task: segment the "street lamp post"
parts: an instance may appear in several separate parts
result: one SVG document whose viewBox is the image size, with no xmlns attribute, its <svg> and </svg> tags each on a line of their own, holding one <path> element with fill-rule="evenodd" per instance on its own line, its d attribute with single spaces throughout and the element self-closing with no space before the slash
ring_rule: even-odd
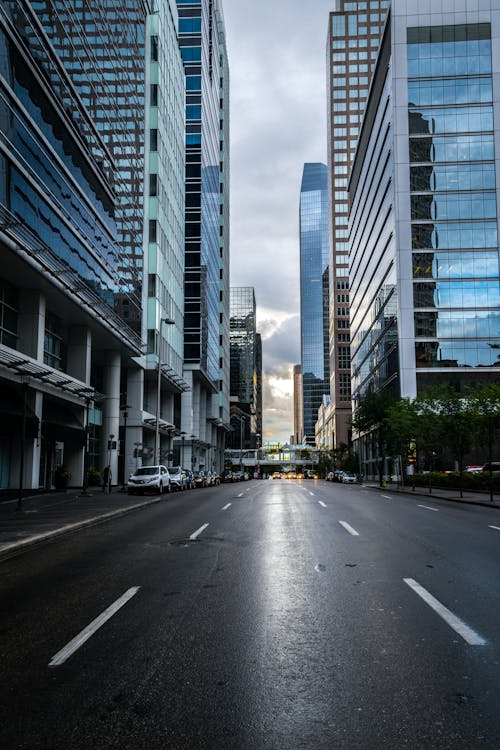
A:
<svg viewBox="0 0 500 750">
<path fill-rule="evenodd" d="M 156 415 L 155 436 L 155 442 L 154 459 L 157 466 L 160 462 L 160 421 L 161 399 L 161 369 L 162 365 L 161 360 L 161 324 L 164 323 L 167 325 L 175 325 L 175 320 L 171 318 L 160 318 L 160 325 L 158 343 L 157 383 Z"/>
<path fill-rule="evenodd" d="M 128 409 L 132 408 L 130 405 L 126 404 L 120 408 L 123 413 L 124 430 L 123 451 L 123 477 L 122 488 L 124 491 L 126 482 L 127 472 L 127 447 L 126 443 L 127 433 L 127 429 Z"/>
</svg>

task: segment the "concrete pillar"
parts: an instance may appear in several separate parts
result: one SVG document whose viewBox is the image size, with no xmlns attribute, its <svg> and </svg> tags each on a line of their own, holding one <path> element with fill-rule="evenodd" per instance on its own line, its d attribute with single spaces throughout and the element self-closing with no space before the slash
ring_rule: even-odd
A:
<svg viewBox="0 0 500 750">
<path fill-rule="evenodd" d="M 202 387 L 200 394 L 200 421 L 199 432 L 198 434 L 201 441 L 206 441 L 207 431 L 207 391 Z"/>
<path fill-rule="evenodd" d="M 28 439 L 25 454 L 25 469 L 24 486 L 34 489 L 38 489 L 40 484 L 40 464 L 41 442 L 42 411 L 43 409 L 43 393 L 38 391 L 34 391 L 31 398 L 28 398 L 28 403 L 38 419 L 38 434 L 36 438 L 32 439 Z"/>
<path fill-rule="evenodd" d="M 22 290 L 19 296 L 18 335 L 18 350 L 23 353 L 40 361 L 44 361 L 43 360 L 46 306 L 45 298 L 38 290 Z"/>
<path fill-rule="evenodd" d="M 142 459 L 133 455 L 143 444 L 143 432 L 142 423 L 144 391 L 144 370 L 141 368 L 131 368 L 127 370 L 127 403 L 131 408 L 127 409 L 128 414 L 126 434 L 124 450 L 125 452 L 125 479 L 138 467 L 142 466 Z"/>
<path fill-rule="evenodd" d="M 109 350 L 105 352 L 105 364 L 103 370 L 103 388 L 105 399 L 103 406 L 102 442 L 101 453 L 101 471 L 110 462 L 112 473 L 112 484 L 116 486 L 118 479 L 118 445 L 120 414 L 120 385 L 121 359 L 119 351 Z M 111 435 L 113 434 L 111 450 L 107 445 Z"/>
<path fill-rule="evenodd" d="M 70 328 L 68 332 L 67 355 L 67 373 L 73 377 L 87 384 L 90 384 L 91 362 L 92 338 L 91 332 L 86 326 L 75 326 Z"/>
</svg>

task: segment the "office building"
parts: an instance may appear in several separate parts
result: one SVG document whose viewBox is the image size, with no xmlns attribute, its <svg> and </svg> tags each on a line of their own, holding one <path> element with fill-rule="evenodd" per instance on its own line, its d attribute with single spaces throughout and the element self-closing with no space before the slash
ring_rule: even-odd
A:
<svg viewBox="0 0 500 750">
<path fill-rule="evenodd" d="M 327 39 L 328 155 L 329 178 L 330 250 L 329 262 L 330 274 L 330 350 L 329 355 L 331 403 L 328 408 L 332 413 L 328 418 L 334 422 L 334 441 L 336 446 L 350 441 L 351 389 L 349 261 L 348 256 L 348 205 L 347 182 L 355 152 L 372 73 L 389 0 L 372 0 L 368 2 L 336 0 L 334 12 L 330 13 Z"/>
<path fill-rule="evenodd" d="M 144 357 L 126 363 L 120 372 L 120 414 L 119 471 L 113 475 L 122 479 L 135 467 L 136 458 L 147 463 L 161 460 L 167 463 L 171 454 L 173 431 L 180 431 L 180 393 L 189 388 L 183 379 L 184 247 L 184 75 L 177 37 L 177 9 L 174 1 L 112 0 L 59 3 L 49 0 L 31 4 L 88 113 L 78 124 L 86 132 L 88 118 L 100 135 L 100 142 L 92 147 L 103 171 L 112 179 L 116 194 L 115 217 L 120 252 L 119 271 L 122 286 L 112 301 L 116 310 L 141 338 Z"/>
<path fill-rule="evenodd" d="M 184 377 L 190 389 L 182 395 L 182 423 L 185 463 L 196 468 L 222 468 L 225 436 L 229 426 L 229 74 L 221 0 L 177 1 L 179 16 L 179 38 L 186 79 L 186 186 L 185 241 Z"/>
<path fill-rule="evenodd" d="M 420 10 L 417 6 L 408 15 L 405 2 L 394 0 L 382 41 L 350 181 L 350 263 L 353 396 L 355 406 L 367 390 L 390 389 L 397 396 L 414 398 L 433 385 L 448 384 L 466 396 L 467 389 L 499 380 L 500 315 L 498 221 L 497 197 L 500 124 L 498 117 L 500 40 L 500 5 L 496 1 L 481 8 L 471 0 L 455 0 L 445 13 Z M 370 446 L 360 446 L 366 473 L 370 473 Z"/>
<path fill-rule="evenodd" d="M 256 330 L 256 301 L 253 287 L 231 287 L 230 292 L 230 388 L 231 422 L 232 431 L 229 438 L 229 448 L 255 448 L 262 435 L 262 395 L 258 385 L 262 380 L 261 362 L 262 358 L 261 340 Z"/>
<path fill-rule="evenodd" d="M 117 294 L 124 307 L 141 314 L 135 287 L 125 276 L 119 226 L 119 181 L 109 143 L 83 100 L 76 78 L 92 81 L 101 75 L 101 61 L 91 55 L 71 69 L 68 56 L 59 56 L 65 33 L 71 34 L 59 3 L 3 2 L 0 8 L 1 71 L 0 108 L 1 155 L 0 160 L 0 242 L 4 261 L 0 277 L 0 432 L 0 483 L 3 488 L 52 488 L 64 476 L 71 486 L 82 486 L 86 467 L 111 465 L 115 484 L 118 471 L 121 372 L 133 359 L 141 355 L 142 340 L 135 329 L 116 313 Z M 109 110 L 114 112 L 116 90 L 109 84 Z"/>
<path fill-rule="evenodd" d="M 320 163 L 309 163 L 304 165 L 300 197 L 300 282 L 301 304 L 300 310 L 301 330 L 302 406 L 302 423 L 304 442 L 315 445 L 315 425 L 324 394 L 329 392 L 329 298 L 328 243 L 328 206 L 327 167 Z"/>
</svg>

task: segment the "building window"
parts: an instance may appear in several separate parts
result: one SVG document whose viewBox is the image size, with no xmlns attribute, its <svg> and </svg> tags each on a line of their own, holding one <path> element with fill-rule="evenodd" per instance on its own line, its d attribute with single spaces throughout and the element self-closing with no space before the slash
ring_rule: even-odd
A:
<svg viewBox="0 0 500 750">
<path fill-rule="evenodd" d="M 51 313 L 47 312 L 45 320 L 44 349 L 44 363 L 51 367 L 59 370 L 63 370 L 63 358 L 64 348 L 62 323 L 58 317 Z"/>
<path fill-rule="evenodd" d="M 0 280 L 0 343 L 11 348 L 16 348 L 17 344 L 18 314 L 18 298 L 17 291 L 6 282 Z"/>
</svg>

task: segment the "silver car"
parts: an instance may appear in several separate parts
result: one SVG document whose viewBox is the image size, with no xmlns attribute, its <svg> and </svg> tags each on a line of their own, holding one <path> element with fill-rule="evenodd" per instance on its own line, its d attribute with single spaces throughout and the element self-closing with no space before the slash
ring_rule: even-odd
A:
<svg viewBox="0 0 500 750">
<path fill-rule="evenodd" d="M 164 492 L 170 492 L 170 478 L 169 473 L 166 467 L 161 465 L 154 466 L 144 466 L 137 469 L 129 478 L 127 488 L 129 494 L 142 494 L 147 491 L 153 491 L 161 494 Z"/>
</svg>

